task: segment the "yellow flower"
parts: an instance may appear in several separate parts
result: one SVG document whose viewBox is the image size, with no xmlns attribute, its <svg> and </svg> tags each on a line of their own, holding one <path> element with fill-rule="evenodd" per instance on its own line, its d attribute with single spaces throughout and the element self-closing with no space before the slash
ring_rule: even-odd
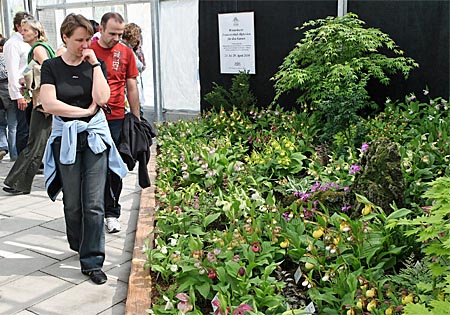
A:
<svg viewBox="0 0 450 315">
<path fill-rule="evenodd" d="M 385 315 L 392 315 L 394 310 L 394 308 L 395 307 L 391 306 L 385 310 Z"/>
<path fill-rule="evenodd" d="M 315 239 L 318 239 L 323 236 L 324 232 L 322 228 L 318 228 L 320 229 L 315 230 L 312 235 Z"/>
<path fill-rule="evenodd" d="M 374 309 L 376 308 L 377 304 L 376 300 L 372 300 L 372 301 L 368 303 L 367 308 L 368 311 L 370 312 Z"/>
<path fill-rule="evenodd" d="M 406 305 L 407 304 L 413 302 L 414 297 L 413 294 L 408 294 L 410 295 L 406 295 L 402 297 L 402 304 Z"/>
<path fill-rule="evenodd" d="M 305 268 L 309 270 L 314 268 L 314 264 L 307 262 L 305 264 Z"/>
<path fill-rule="evenodd" d="M 376 294 L 376 290 L 373 288 L 366 291 L 366 297 L 371 298 L 375 297 Z"/>
<path fill-rule="evenodd" d="M 362 309 L 364 305 L 362 299 L 359 299 L 356 305 L 358 309 Z"/>
<path fill-rule="evenodd" d="M 280 247 L 283 248 L 287 248 L 289 245 L 289 241 L 285 239 L 284 241 L 280 243 Z"/>
<path fill-rule="evenodd" d="M 352 308 L 346 311 L 348 312 L 345 314 L 350 315 L 355 315 L 356 313 L 354 309 Z"/>
<path fill-rule="evenodd" d="M 365 216 L 371 213 L 372 211 L 372 205 L 370 205 L 366 204 L 364 208 L 361 212 L 363 216 Z"/>
</svg>

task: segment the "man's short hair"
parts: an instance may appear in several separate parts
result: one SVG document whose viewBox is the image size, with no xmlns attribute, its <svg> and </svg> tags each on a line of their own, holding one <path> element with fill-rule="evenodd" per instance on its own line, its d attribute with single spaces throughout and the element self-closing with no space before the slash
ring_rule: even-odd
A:
<svg viewBox="0 0 450 315">
<path fill-rule="evenodd" d="M 121 23 L 120 24 L 125 22 L 121 14 L 120 14 L 116 12 L 108 12 L 103 15 L 101 19 L 101 24 L 104 30 L 106 27 L 107 22 L 111 19 L 113 19 L 119 23 Z"/>
<path fill-rule="evenodd" d="M 22 20 L 27 19 L 34 19 L 33 15 L 30 14 L 24 11 L 20 11 L 16 13 L 13 20 L 14 27 L 13 28 L 15 32 L 18 32 L 17 26 L 21 26 Z"/>
</svg>

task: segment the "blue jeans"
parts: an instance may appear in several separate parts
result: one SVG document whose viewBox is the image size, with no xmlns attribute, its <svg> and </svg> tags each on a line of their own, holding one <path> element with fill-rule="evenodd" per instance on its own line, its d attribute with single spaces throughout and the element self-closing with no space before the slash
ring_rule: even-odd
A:
<svg viewBox="0 0 450 315">
<path fill-rule="evenodd" d="M 8 90 L 8 85 L 7 81 L 3 81 L 5 82 L 0 82 L 0 104 L 2 108 L 0 111 L 0 150 L 4 150 L 9 152 L 10 158 L 17 159 L 16 141 L 17 123 L 16 110 L 17 112 L 17 105 L 10 98 Z"/>
<path fill-rule="evenodd" d="M 122 187 L 122 180 L 112 172 L 108 171 L 108 181 L 106 185 L 105 194 L 105 217 L 112 217 L 119 218 L 121 213 L 121 206 L 119 203 L 119 198 L 121 193 Z M 109 130 L 110 128 L 111 135 L 117 148 L 119 146 L 123 123 L 123 118 L 118 120 L 108 120 Z M 114 187 L 118 187 L 116 191 L 112 191 L 112 187 L 108 184 L 113 182 L 115 183 Z M 114 194 L 116 197 L 115 199 L 110 195 Z"/>
<path fill-rule="evenodd" d="M 101 269 L 103 265 L 105 257 L 104 200 L 104 189 L 106 181 L 107 169 L 107 150 L 99 154 L 94 154 L 89 147 L 87 141 L 87 132 L 82 132 L 78 134 L 77 142 L 76 157 L 75 163 L 70 165 L 64 165 L 59 162 L 60 156 L 61 138 L 56 138 L 52 144 L 52 148 L 58 172 L 62 182 L 63 200 L 67 236 L 70 248 L 79 253 L 81 270 L 86 272 Z"/>
</svg>

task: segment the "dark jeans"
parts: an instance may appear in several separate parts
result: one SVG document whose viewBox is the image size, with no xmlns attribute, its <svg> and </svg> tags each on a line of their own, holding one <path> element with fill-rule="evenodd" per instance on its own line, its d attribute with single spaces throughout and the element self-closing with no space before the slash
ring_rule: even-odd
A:
<svg viewBox="0 0 450 315">
<path fill-rule="evenodd" d="M 30 133 L 26 147 L 22 150 L 14 164 L 10 170 L 4 182 L 7 186 L 23 192 L 30 192 L 34 178 L 42 162 L 47 141 L 51 133 L 52 121 L 52 116 L 48 115 L 36 110 L 32 110 L 30 126 Z"/>
<path fill-rule="evenodd" d="M 121 206 L 119 203 L 119 199 L 122 189 L 122 180 L 115 174 L 108 170 L 108 180 L 105 189 L 105 217 L 112 217 L 119 218 L 121 213 Z M 118 120 L 109 120 L 108 123 L 111 135 L 117 148 L 120 142 L 120 137 L 122 130 L 123 122 L 123 118 Z M 112 190 L 114 189 L 110 186 L 117 187 L 115 191 Z M 114 183 L 114 185 L 109 185 L 110 183 Z"/>
<path fill-rule="evenodd" d="M 103 193 L 106 181 L 107 167 L 107 150 L 99 154 L 94 154 L 89 147 L 87 141 L 87 132 L 78 133 L 76 155 L 75 163 L 70 165 L 64 165 L 60 163 L 60 156 L 61 138 L 56 138 L 52 145 L 52 148 L 58 172 L 62 181 L 63 201 L 67 236 L 70 248 L 79 253 L 81 270 L 86 271 L 98 270 L 102 268 L 105 257 L 104 205 L 104 195 Z"/>
<path fill-rule="evenodd" d="M 32 103 L 30 102 L 24 112 L 17 107 L 17 101 L 15 100 L 14 102 L 17 109 L 16 115 L 17 119 L 16 145 L 17 156 L 27 146 L 29 134 L 29 127 L 31 119 L 32 107 Z"/>
</svg>

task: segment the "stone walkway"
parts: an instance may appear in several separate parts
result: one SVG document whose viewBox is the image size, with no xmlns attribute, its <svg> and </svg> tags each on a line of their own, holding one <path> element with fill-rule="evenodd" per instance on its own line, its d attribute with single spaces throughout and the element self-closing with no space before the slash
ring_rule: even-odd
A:
<svg viewBox="0 0 450 315">
<path fill-rule="evenodd" d="M 104 270 L 108 276 L 107 284 L 99 286 L 94 284 L 85 275 L 81 274 L 77 254 L 69 249 L 66 237 L 61 193 L 56 202 L 52 202 L 45 193 L 44 175 L 36 175 L 32 191 L 29 195 L 12 196 L 0 190 L 0 314 L 8 315 L 12 314 L 29 315 L 35 314 L 58 315 L 125 314 L 129 275 L 134 246 L 137 219 L 139 214 L 141 189 L 137 184 L 137 168 L 126 176 L 120 201 L 122 206 L 121 224 L 123 229 L 119 234 L 106 234 L 106 258 Z M 0 188 L 12 164 L 7 155 L 0 163 Z"/>
</svg>

